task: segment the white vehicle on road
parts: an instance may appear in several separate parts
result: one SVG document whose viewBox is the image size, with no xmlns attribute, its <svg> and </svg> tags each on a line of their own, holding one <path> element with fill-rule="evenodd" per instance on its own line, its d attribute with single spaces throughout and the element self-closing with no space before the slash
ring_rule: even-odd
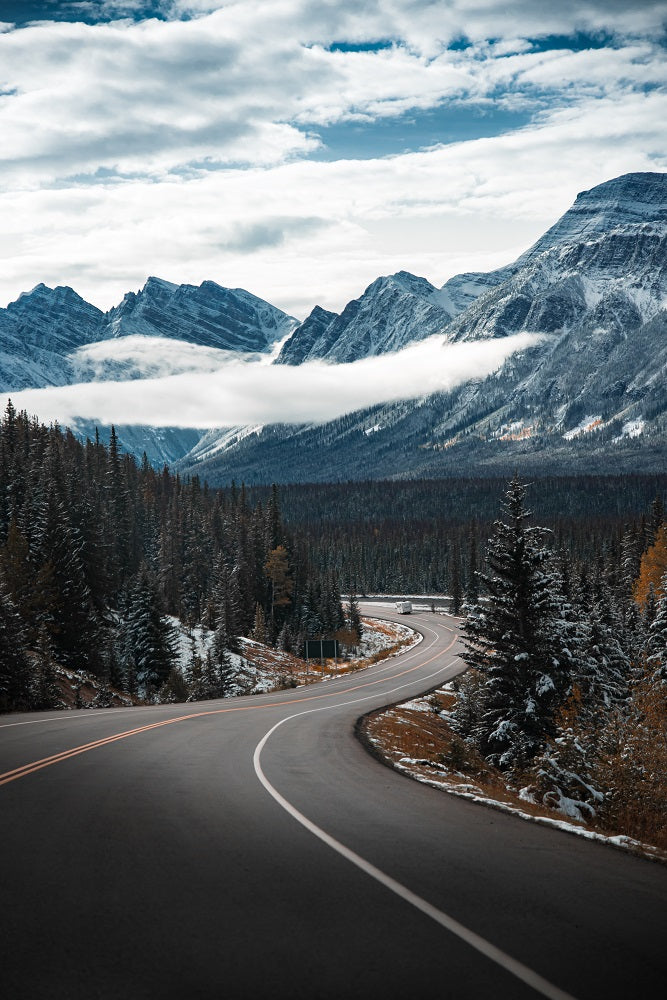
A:
<svg viewBox="0 0 667 1000">
<path fill-rule="evenodd" d="M 409 601 L 398 601 L 395 605 L 396 611 L 401 614 L 410 614 L 412 611 L 412 603 Z"/>
</svg>

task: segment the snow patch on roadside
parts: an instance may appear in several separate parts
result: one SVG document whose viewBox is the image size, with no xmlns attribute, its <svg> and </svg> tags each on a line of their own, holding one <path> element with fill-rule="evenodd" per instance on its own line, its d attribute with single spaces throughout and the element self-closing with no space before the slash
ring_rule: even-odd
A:
<svg viewBox="0 0 667 1000">
<path fill-rule="evenodd" d="M 452 795 L 514 815 L 524 820 L 536 823 L 663 862 L 667 862 L 667 853 L 659 848 L 623 835 L 611 835 L 588 829 L 583 823 L 549 816 L 530 813 L 511 803 L 495 797 L 464 774 L 451 769 L 436 760 L 403 755 L 384 740 L 372 735 L 367 729 L 365 737 L 390 766 L 417 781 Z M 383 715 L 404 711 L 433 713 L 432 694 L 427 694 L 393 706 Z M 522 788 L 518 792 L 508 789 L 528 804 L 536 804 L 528 788 Z M 453 694 L 454 689 L 451 681 L 438 689 L 439 693 Z M 443 719 L 449 714 L 446 708 L 438 713 Z M 397 718 L 393 722 L 408 724 L 408 720 Z M 422 772 L 425 767 L 432 773 L 427 776 Z"/>
</svg>

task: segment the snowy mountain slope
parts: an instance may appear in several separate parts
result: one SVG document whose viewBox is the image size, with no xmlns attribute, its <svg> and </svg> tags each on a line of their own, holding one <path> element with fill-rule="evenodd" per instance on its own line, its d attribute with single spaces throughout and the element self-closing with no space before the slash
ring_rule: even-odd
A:
<svg viewBox="0 0 667 1000">
<path fill-rule="evenodd" d="M 446 327 L 453 315 L 443 304 L 440 291 L 425 279 L 402 271 L 393 275 L 378 278 L 368 286 L 360 298 L 350 301 L 341 314 L 333 316 L 327 324 L 321 313 L 310 316 L 294 333 L 284 346 L 276 363 L 299 364 L 316 358 L 341 363 L 400 349 L 410 343 L 438 333 Z M 315 322 L 320 328 L 316 336 Z"/>
<path fill-rule="evenodd" d="M 234 477 L 254 481 L 438 474 L 455 468 L 511 468 L 519 458 L 530 467 L 579 469 L 580 464 L 648 469 L 664 465 L 667 429 L 667 174 L 630 174 L 578 195 L 574 207 L 513 265 L 492 274 L 486 288 L 477 275 L 451 279 L 450 296 L 472 280 L 472 303 L 449 323 L 444 333 L 447 341 L 464 341 L 530 331 L 549 335 L 542 344 L 509 359 L 499 372 L 481 382 L 471 382 L 450 393 L 378 407 L 317 427 L 266 427 L 249 437 L 238 436 L 217 449 L 210 439 L 208 460 L 188 465 L 216 482 Z"/>
<path fill-rule="evenodd" d="M 327 330 L 339 316 L 335 313 L 316 305 L 303 323 L 297 327 L 291 336 L 284 344 L 277 358 L 275 363 L 297 365 L 308 359 L 319 356 L 316 352 L 323 341 Z"/>
<path fill-rule="evenodd" d="M 138 293 L 128 293 L 120 304 L 107 313 L 103 339 L 136 335 L 167 337 L 218 349 L 248 352 L 267 351 L 274 342 L 283 338 L 297 325 L 297 321 L 276 307 L 241 289 L 227 289 L 212 281 L 205 281 L 199 286 L 185 284 L 177 285 L 151 276 Z"/>
<path fill-rule="evenodd" d="M 177 285 L 151 277 L 138 293 L 129 293 L 118 306 L 105 313 L 86 302 L 69 287 L 49 288 L 42 283 L 0 311 L 0 391 L 7 394 L 26 388 L 121 379 L 137 379 L 193 371 L 214 371 L 233 353 L 268 354 L 273 343 L 286 338 L 298 322 L 267 302 L 241 289 L 227 289 L 209 280 L 199 286 Z M 155 464 L 172 463 L 196 445 L 203 432 L 176 428 L 155 428 L 134 426 L 118 431 L 124 446 L 140 457 L 144 451 Z M 79 434 L 94 433 L 93 425 L 80 423 Z"/>
<path fill-rule="evenodd" d="M 128 448 L 140 455 L 145 448 L 151 460 L 172 462 L 190 450 L 179 466 L 218 481 L 243 478 L 249 482 L 319 478 L 437 474 L 450 468 L 503 467 L 517 460 L 576 468 L 582 460 L 649 468 L 657 456 L 664 464 L 667 275 L 667 174 L 623 175 L 579 195 L 571 209 L 513 264 L 488 274 L 459 274 L 439 288 L 405 271 L 377 279 L 339 315 L 316 307 L 302 325 L 251 294 L 206 282 L 199 286 L 174 284 L 153 278 L 105 315 L 68 289 L 39 286 L 0 312 L 0 389 L 66 383 L 76 379 L 139 378 L 170 371 L 211 370 L 229 349 L 269 354 L 270 345 L 286 338 L 277 363 L 298 364 L 315 357 L 342 362 L 392 351 L 439 331 L 450 342 L 507 336 L 524 330 L 548 335 L 542 344 L 511 358 L 498 373 L 480 382 L 471 382 L 450 393 L 376 407 L 321 426 L 255 426 L 202 432 L 125 427 Z"/>
<path fill-rule="evenodd" d="M 69 287 L 59 286 L 53 289 L 39 283 L 32 291 L 23 294 L 4 309 L 0 309 L 0 388 L 5 391 L 38 386 L 67 384 L 72 378 L 72 368 L 69 358 L 70 354 L 83 345 L 99 339 L 104 316 L 100 310 L 86 302 Z"/>
<path fill-rule="evenodd" d="M 453 318 L 463 312 L 482 295 L 503 282 L 509 277 L 512 271 L 512 267 L 505 267 L 487 273 L 475 272 L 464 273 L 454 276 L 446 282 L 436 294 L 436 300 Z"/>
<path fill-rule="evenodd" d="M 537 242 L 518 259 L 517 265 L 521 266 L 547 250 L 562 244 L 582 244 L 601 235 L 606 235 L 616 228 L 640 226 L 645 222 L 663 227 L 667 222 L 667 173 L 633 173 L 617 177 L 578 194 L 574 204 Z"/>
<path fill-rule="evenodd" d="M 553 334 L 570 330 L 595 314 L 601 324 L 616 324 L 619 312 L 624 326 L 648 320 L 657 313 L 667 298 L 667 226 L 643 222 L 632 226 L 618 227 L 580 243 L 556 245 L 531 258 L 500 286 L 477 299 L 469 309 L 454 320 L 447 330 L 447 338 L 454 341 L 503 336 L 526 330 Z"/>
<path fill-rule="evenodd" d="M 227 289 L 209 280 L 199 286 L 177 285 L 151 277 L 138 293 L 128 293 L 120 304 L 105 314 L 68 287 L 49 288 L 41 283 L 0 311 L 0 391 L 9 392 L 24 388 L 69 384 L 78 380 L 96 380 L 121 377 L 147 377 L 165 369 L 173 359 L 172 370 L 195 370 L 215 368 L 214 352 L 268 353 L 273 343 L 286 337 L 297 325 L 297 321 L 269 303 L 241 289 Z M 123 339 L 126 349 L 116 342 Z"/>
<path fill-rule="evenodd" d="M 276 364 L 300 364 L 307 360 L 322 359 L 334 362 L 347 362 L 400 349 L 408 344 L 443 331 L 452 319 L 471 305 L 479 296 L 503 282 L 511 273 L 508 267 L 487 273 L 465 273 L 452 277 L 439 290 L 424 278 L 403 271 L 376 279 L 359 298 L 349 302 L 341 314 L 330 313 L 317 306 L 303 324 L 296 329 L 279 354 Z"/>
</svg>

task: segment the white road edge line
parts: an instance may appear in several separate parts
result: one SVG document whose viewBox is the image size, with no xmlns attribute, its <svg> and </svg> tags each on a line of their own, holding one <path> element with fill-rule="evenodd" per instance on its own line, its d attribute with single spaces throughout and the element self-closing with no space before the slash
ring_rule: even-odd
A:
<svg viewBox="0 0 667 1000">
<path fill-rule="evenodd" d="M 254 770 L 258 779 L 265 789 L 283 809 L 312 834 L 355 866 L 496 964 L 549 1000 L 576 1000 L 573 996 L 563 991 L 517 960 L 512 957 L 425 900 L 341 843 L 310 820 L 278 792 L 266 777 L 261 765 L 261 753 L 273 733 L 284 724 L 301 716 L 370 700 L 374 694 L 360 698 L 298 712 L 276 723 L 264 736 L 256 746 L 253 757 Z M 414 682 L 407 682 L 390 690 L 386 694 L 393 694 Z M 438 676 L 446 667 L 424 677 L 425 681 Z M 449 666 L 461 657 L 456 657 Z"/>
</svg>

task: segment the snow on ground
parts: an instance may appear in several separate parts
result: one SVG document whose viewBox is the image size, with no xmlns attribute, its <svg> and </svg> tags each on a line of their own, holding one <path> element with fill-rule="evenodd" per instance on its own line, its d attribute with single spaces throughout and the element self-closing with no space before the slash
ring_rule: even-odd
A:
<svg viewBox="0 0 667 1000">
<path fill-rule="evenodd" d="M 405 650 L 421 641 L 421 636 L 405 625 L 363 617 L 362 643 L 348 660 L 313 661 L 309 663 L 285 651 L 277 650 L 248 638 L 239 638 L 240 653 L 228 653 L 229 681 L 226 697 L 263 693 L 306 684 L 362 669 Z M 57 667 L 55 672 L 59 700 L 58 708 L 102 708 L 134 705 L 142 699 L 109 688 L 106 683 L 90 674 Z M 173 616 L 166 616 L 175 636 L 176 666 L 186 676 L 195 659 L 205 664 L 208 653 L 213 651 L 214 632 L 200 625 L 190 628 Z"/>
<path fill-rule="evenodd" d="M 447 707 L 438 706 L 436 699 L 443 696 L 450 708 L 454 697 L 453 686 L 449 683 L 437 691 L 394 706 L 384 712 L 367 716 L 363 724 L 364 737 L 391 767 L 420 782 L 453 795 L 517 816 L 523 819 L 658 860 L 667 861 L 667 853 L 653 846 L 623 835 L 606 835 L 590 828 L 582 821 L 578 822 L 559 817 L 533 799 L 529 787 L 517 790 L 505 786 L 496 788 L 447 766 L 438 752 L 438 740 L 434 732 L 440 719 L 446 721 Z M 427 750 L 429 756 L 413 756 L 407 747 L 417 747 Z M 434 724 L 429 727 L 429 716 Z"/>
<path fill-rule="evenodd" d="M 204 660 L 208 651 L 212 651 L 214 632 L 200 625 L 190 629 L 183 625 L 179 619 L 173 616 L 166 616 L 167 620 L 174 630 L 177 641 L 176 650 L 178 659 L 177 664 L 181 670 L 185 670 L 195 654 Z"/>
<path fill-rule="evenodd" d="M 364 660 L 399 645 L 402 651 L 422 641 L 422 636 L 407 625 L 374 619 L 369 617 L 362 617 L 363 629 L 361 643 L 357 650 L 355 660 Z"/>
<path fill-rule="evenodd" d="M 276 650 L 247 638 L 239 638 L 240 653 L 228 653 L 229 669 L 231 680 L 227 697 L 232 697 L 241 695 L 262 693 L 287 686 L 296 664 L 301 662 L 287 653 Z M 173 616 L 167 616 L 177 638 L 177 667 L 185 674 L 195 658 L 204 662 L 208 653 L 213 651 L 214 632 L 200 625 L 189 629 Z"/>
<path fill-rule="evenodd" d="M 388 656 L 405 650 L 418 643 L 422 637 L 406 625 L 363 617 L 362 642 L 349 659 L 327 660 L 322 664 L 318 661 L 307 662 L 285 651 L 277 650 L 248 638 L 239 638 L 240 653 L 228 653 L 232 681 L 229 687 L 228 697 L 259 693 L 307 684 L 364 668 Z M 208 652 L 212 651 L 214 632 L 201 626 L 187 628 L 175 617 L 169 615 L 168 619 L 177 637 L 178 668 L 185 674 L 195 658 L 205 661 Z"/>
<path fill-rule="evenodd" d="M 592 416 L 588 415 L 574 428 L 564 433 L 563 436 L 568 441 L 585 433 L 589 433 L 602 425 L 603 419 L 601 415 Z"/>
<path fill-rule="evenodd" d="M 645 420 L 638 418 L 627 422 L 622 426 L 621 434 L 613 439 L 613 444 L 621 441 L 627 437 L 632 438 L 640 436 L 643 433 L 645 425 Z"/>
</svg>

